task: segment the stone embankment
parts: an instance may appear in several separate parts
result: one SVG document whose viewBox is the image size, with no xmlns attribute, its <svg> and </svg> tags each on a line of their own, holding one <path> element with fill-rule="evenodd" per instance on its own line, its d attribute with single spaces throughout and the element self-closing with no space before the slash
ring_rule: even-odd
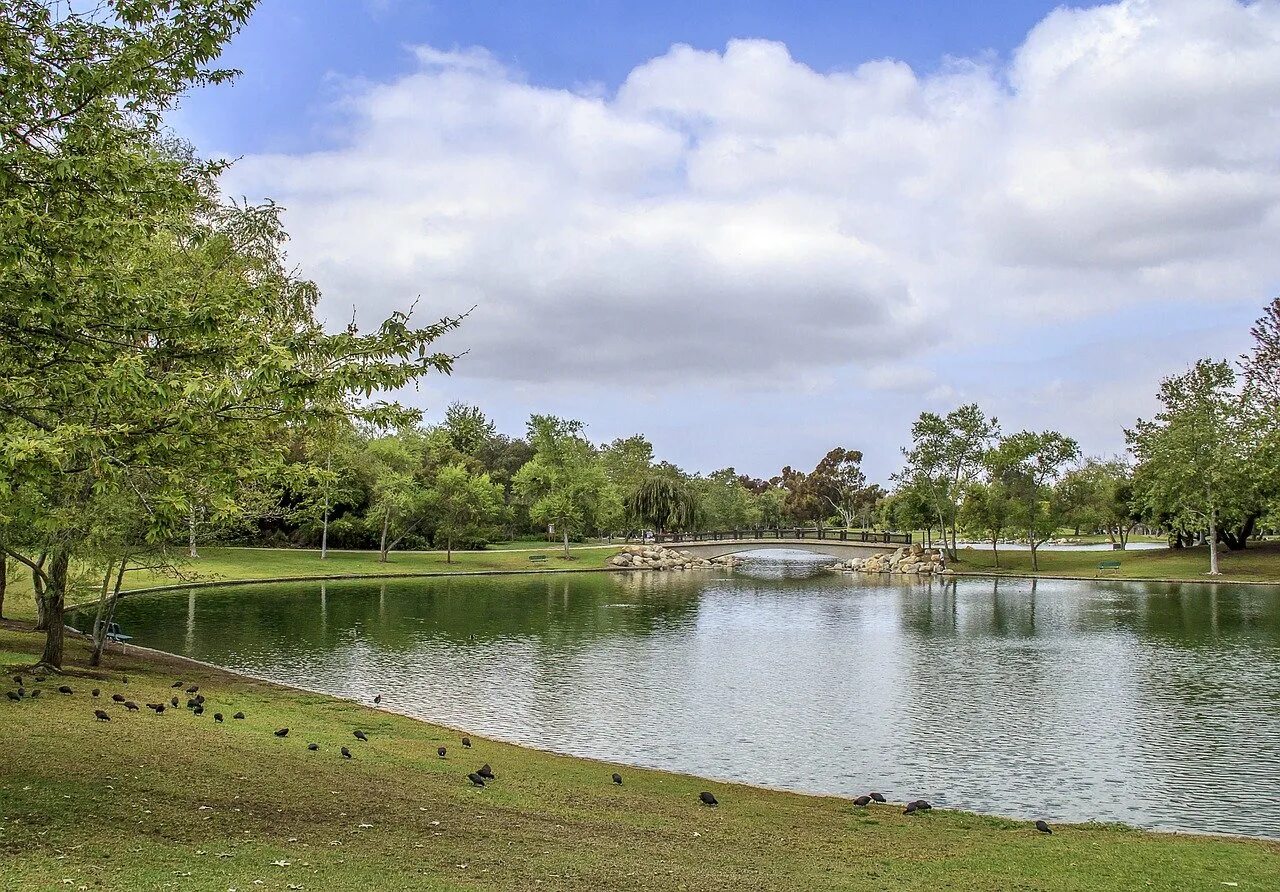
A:
<svg viewBox="0 0 1280 892">
<path fill-rule="evenodd" d="M 686 551 L 684 552 L 658 545 L 627 545 L 621 553 L 613 557 L 609 562 L 612 567 L 653 570 L 678 570 L 693 569 L 732 568 L 740 562 L 738 558 L 731 555 L 709 559 L 699 558 Z"/>
<path fill-rule="evenodd" d="M 910 546 L 903 546 L 891 553 L 883 553 L 864 558 L 856 558 L 836 564 L 829 569 L 836 571 L 849 571 L 867 573 L 883 573 L 941 575 L 953 575 L 954 571 L 944 566 L 941 552 L 928 550 L 917 543 Z"/>
</svg>

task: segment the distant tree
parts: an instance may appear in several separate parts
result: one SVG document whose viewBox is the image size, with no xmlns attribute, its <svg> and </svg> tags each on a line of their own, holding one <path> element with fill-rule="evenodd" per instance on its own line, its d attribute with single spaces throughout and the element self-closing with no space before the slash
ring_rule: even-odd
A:
<svg viewBox="0 0 1280 892">
<path fill-rule="evenodd" d="M 979 478 L 985 467 L 984 461 L 988 449 L 1000 432 L 996 418 L 989 418 L 973 403 L 959 407 L 943 417 L 931 412 L 923 412 L 911 428 L 912 445 L 904 450 L 907 465 L 898 477 L 899 482 L 913 488 L 920 487 L 929 494 L 938 527 L 942 532 L 943 545 L 952 559 L 956 557 L 956 525 L 961 498 L 968 487 Z"/>
<path fill-rule="evenodd" d="M 533 458 L 515 475 L 514 490 L 529 507 L 530 516 L 536 523 L 554 525 L 563 539 L 565 559 L 570 557 L 569 538 L 603 522 L 620 516 L 620 500 L 591 445 L 583 436 L 584 425 L 579 421 L 562 419 L 547 415 L 533 415 L 528 423 L 528 439 L 534 450 Z"/>
<path fill-rule="evenodd" d="M 451 563 L 454 543 L 464 537 L 474 540 L 486 535 L 486 531 L 500 517 L 503 507 L 502 488 L 491 481 L 487 473 L 473 473 L 464 463 L 445 465 L 436 474 L 427 498 L 437 518 L 437 536 L 443 536 L 446 544 L 447 562 Z"/>
<path fill-rule="evenodd" d="M 999 479 L 988 482 L 973 482 L 967 489 L 962 500 L 959 515 L 959 525 L 968 532 L 982 537 L 991 542 L 995 567 L 1000 567 L 998 544 L 1000 538 L 1009 526 L 1013 510 L 1011 495 L 1007 487 Z"/>
<path fill-rule="evenodd" d="M 714 529 L 736 529 L 753 527 L 760 523 L 761 514 L 756 495 L 746 488 L 734 468 L 725 468 L 691 481 L 699 502 L 703 528 Z"/>
<path fill-rule="evenodd" d="M 839 516 L 844 527 L 853 527 L 860 508 L 866 497 L 866 477 L 860 466 L 864 455 L 859 451 L 838 447 L 829 451 L 808 476 L 805 482 L 807 487 Z"/>
<path fill-rule="evenodd" d="M 1055 487 L 1068 464 L 1078 459 L 1080 451 L 1076 441 L 1055 431 L 1035 432 L 1023 431 L 1003 438 L 986 458 L 992 477 L 1010 495 L 1011 522 L 1019 525 L 1027 537 L 1031 553 L 1033 570 L 1038 570 L 1038 546 L 1053 535 L 1062 520 L 1062 505 L 1056 498 Z"/>
<path fill-rule="evenodd" d="M 452 448 L 462 455 L 472 457 L 480 453 L 496 435 L 496 426 L 479 407 L 453 402 L 446 408 L 445 419 L 441 426 Z"/>
<path fill-rule="evenodd" d="M 700 516 L 700 506 L 696 493 L 687 481 L 664 474 L 652 474 L 637 486 L 628 499 L 627 511 L 642 524 L 663 531 L 675 530 L 685 531 L 697 528 Z"/>
<path fill-rule="evenodd" d="M 406 430 L 393 435 L 371 440 L 367 449 L 374 475 L 370 511 L 379 526 L 379 561 L 385 563 L 391 550 L 426 522 L 430 495 L 429 486 L 421 471 L 426 450 L 426 440 L 419 430 Z"/>
<path fill-rule="evenodd" d="M 1242 503 L 1250 501 L 1250 460 L 1255 454 L 1257 430 L 1252 428 L 1237 387 L 1237 377 L 1227 362 L 1200 360 L 1186 373 L 1163 380 L 1160 391 L 1161 410 L 1152 421 L 1139 420 L 1133 429 L 1125 432 L 1138 463 L 1133 486 L 1137 500 L 1152 514 L 1168 516 L 1176 526 L 1182 522 L 1205 531 L 1210 547 L 1210 575 L 1220 575 L 1218 538 L 1226 518 L 1239 517 L 1246 509 Z"/>
<path fill-rule="evenodd" d="M 618 438 L 600 449 L 600 460 L 606 473 L 619 493 L 628 495 L 634 493 L 641 483 L 653 473 L 654 455 L 653 446 L 644 436 L 637 434 L 624 438 Z M 634 516 L 629 516 L 629 522 L 639 522 Z"/>
<path fill-rule="evenodd" d="M 1127 545 L 1129 535 L 1141 519 L 1133 503 L 1133 469 L 1122 459 L 1104 459 L 1092 458 L 1066 473 L 1058 487 L 1065 517 L 1077 530 L 1104 531 L 1113 545 L 1123 550 Z"/>
</svg>

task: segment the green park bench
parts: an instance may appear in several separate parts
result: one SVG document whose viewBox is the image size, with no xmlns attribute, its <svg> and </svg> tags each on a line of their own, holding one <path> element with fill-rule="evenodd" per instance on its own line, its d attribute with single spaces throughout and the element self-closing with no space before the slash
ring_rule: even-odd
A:
<svg viewBox="0 0 1280 892">
<path fill-rule="evenodd" d="M 534 562 L 544 562 L 547 560 L 547 556 L 544 554 L 534 554 L 529 556 L 529 561 Z"/>
<path fill-rule="evenodd" d="M 1121 562 L 1117 560 L 1111 561 L 1103 561 L 1098 564 L 1098 574 L 1094 574 L 1099 576 L 1102 572 L 1110 570 L 1117 571 L 1121 568 Z"/>
</svg>

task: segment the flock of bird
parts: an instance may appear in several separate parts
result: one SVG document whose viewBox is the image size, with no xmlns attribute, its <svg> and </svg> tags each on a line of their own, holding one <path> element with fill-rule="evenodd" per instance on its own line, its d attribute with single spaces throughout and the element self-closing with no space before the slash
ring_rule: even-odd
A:
<svg viewBox="0 0 1280 892">
<path fill-rule="evenodd" d="M 197 716 L 204 714 L 205 696 L 199 692 L 199 686 L 179 680 L 173 683 L 172 689 L 182 689 L 187 696 L 185 707 Z M 497 779 L 490 765 L 486 762 L 478 769 L 468 774 L 467 779 L 474 787 L 482 788 Z M 27 698 L 36 699 L 42 694 L 39 688 L 26 692 L 23 676 L 15 675 L 13 679 L 18 689 L 6 692 L 6 698 L 17 703 Z M 882 793 L 873 792 L 855 798 L 852 803 L 860 808 L 876 804 L 887 804 L 887 799 Z M 906 804 L 902 814 L 911 815 L 932 810 L 932 805 L 923 798 Z M 160 716 L 168 708 L 179 708 L 180 697 L 174 694 L 167 703 L 145 703 L 146 707 Z M 138 704 L 119 693 L 112 693 L 109 700 L 122 706 L 129 712 L 139 711 Z M 701 791 L 698 797 L 701 804 L 708 807 L 718 807 L 718 799 L 709 791 Z M 111 715 L 102 708 L 94 708 L 93 713 L 96 720 L 111 722 Z M 1050 835 L 1052 830 L 1044 820 L 1034 821 L 1035 830 Z M 354 758 L 348 746 L 340 746 L 340 757 L 346 761 Z M 368 743 L 369 737 L 364 731 L 357 729 L 353 731 L 354 739 Z M 62 695 L 74 695 L 74 690 L 64 683 L 55 689 Z M 273 732 L 275 737 L 283 739 L 289 735 L 290 728 L 282 727 Z M 623 785 L 623 777 L 615 771 L 610 777 L 614 785 Z M 471 738 L 463 735 L 460 742 L 464 749 L 472 748 Z M 447 758 L 447 747 L 442 745 L 437 748 L 439 758 Z M 212 717 L 215 723 L 223 723 L 224 719 L 222 712 L 215 712 Z M 319 743 L 308 742 L 306 749 L 313 752 L 319 750 Z M 93 688 L 89 694 L 95 700 L 101 697 L 100 688 Z M 242 710 L 232 715 L 233 720 L 243 720 L 247 717 Z M 380 693 L 373 698 L 375 706 L 383 703 Z M 128 685 L 128 676 L 123 676 L 123 683 Z"/>
</svg>

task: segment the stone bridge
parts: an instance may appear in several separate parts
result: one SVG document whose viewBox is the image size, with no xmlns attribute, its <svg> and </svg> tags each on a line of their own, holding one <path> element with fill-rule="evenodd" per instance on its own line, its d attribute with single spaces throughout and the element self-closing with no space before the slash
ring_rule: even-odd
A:
<svg viewBox="0 0 1280 892">
<path fill-rule="evenodd" d="M 707 559 L 763 549 L 780 549 L 799 550 L 840 559 L 863 558 L 882 553 L 890 553 L 911 542 L 911 533 L 883 533 L 862 531 L 794 528 L 790 529 L 760 529 L 668 534 L 659 534 L 654 537 L 655 544 L 687 552 L 696 557 Z"/>
</svg>

